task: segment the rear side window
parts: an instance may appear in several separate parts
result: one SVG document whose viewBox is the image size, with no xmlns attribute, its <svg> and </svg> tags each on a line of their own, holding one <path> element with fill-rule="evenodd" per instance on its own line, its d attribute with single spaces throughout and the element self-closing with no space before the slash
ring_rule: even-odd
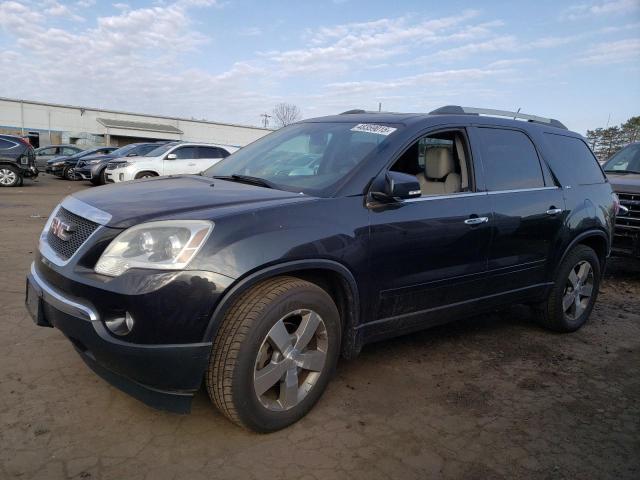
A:
<svg viewBox="0 0 640 480">
<path fill-rule="evenodd" d="M 551 150 L 550 163 L 550 167 L 563 185 L 573 185 L 603 183 L 605 178 L 599 166 L 595 157 L 584 141 L 578 138 L 548 133 L 545 133 L 545 138 Z"/>
<path fill-rule="evenodd" d="M 214 147 L 199 147 L 199 158 L 215 159 L 218 158 L 225 158 L 230 154 L 224 150 L 220 148 Z"/>
<path fill-rule="evenodd" d="M 481 144 L 482 161 L 484 166 L 487 188 L 492 191 L 524 189 L 544 187 L 544 179 L 539 159 L 533 143 L 524 133 L 517 131 L 492 128 L 478 128 Z"/>
</svg>

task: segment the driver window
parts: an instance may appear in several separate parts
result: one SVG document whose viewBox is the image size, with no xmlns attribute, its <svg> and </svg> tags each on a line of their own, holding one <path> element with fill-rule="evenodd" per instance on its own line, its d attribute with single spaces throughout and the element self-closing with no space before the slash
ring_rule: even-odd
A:
<svg viewBox="0 0 640 480">
<path fill-rule="evenodd" d="M 175 154 L 177 159 L 192 159 L 196 158 L 196 147 L 192 146 L 185 146 L 187 147 L 182 147 L 171 152 Z"/>
<path fill-rule="evenodd" d="M 469 157 L 466 138 L 462 130 L 453 130 L 428 135 L 421 138 L 411 145 L 393 165 L 391 170 L 416 176 L 421 188 L 422 196 L 445 195 L 472 191 Z"/>
</svg>

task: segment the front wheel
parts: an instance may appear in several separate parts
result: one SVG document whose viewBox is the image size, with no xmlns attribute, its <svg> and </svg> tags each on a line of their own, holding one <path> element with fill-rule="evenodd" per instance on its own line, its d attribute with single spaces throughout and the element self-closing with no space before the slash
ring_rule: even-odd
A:
<svg viewBox="0 0 640 480">
<path fill-rule="evenodd" d="M 77 176 L 73 167 L 65 167 L 63 171 L 63 177 L 64 179 L 73 181 L 77 179 Z"/>
<path fill-rule="evenodd" d="M 601 268 L 599 258 L 593 249 L 584 245 L 578 245 L 566 255 L 557 272 L 554 285 L 548 299 L 540 305 L 540 318 L 542 325 L 552 330 L 560 332 L 572 332 L 578 330 L 588 319 L 595 303 L 599 287 L 601 275 Z"/>
<path fill-rule="evenodd" d="M 9 165 L 2 165 L 0 168 L 0 187 L 13 187 L 18 186 L 22 184 L 22 178 L 17 168 Z"/>
<path fill-rule="evenodd" d="M 279 430 L 299 420 L 309 411 L 321 396 L 335 368 L 340 350 L 340 320 L 336 305 L 326 291 L 312 283 L 292 277 L 277 277 L 258 284 L 235 301 L 225 316 L 214 341 L 206 378 L 207 389 L 210 397 L 221 412 L 236 424 L 262 433 Z"/>
</svg>

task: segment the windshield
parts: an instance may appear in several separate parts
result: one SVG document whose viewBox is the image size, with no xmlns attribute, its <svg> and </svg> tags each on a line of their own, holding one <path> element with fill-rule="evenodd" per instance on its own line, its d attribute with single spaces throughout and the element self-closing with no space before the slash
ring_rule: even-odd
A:
<svg viewBox="0 0 640 480">
<path fill-rule="evenodd" d="M 125 146 L 124 146 L 117 149 L 111 152 L 110 151 L 110 155 L 113 155 L 118 157 L 125 156 L 133 150 L 139 146 L 136 144 L 130 144 Z"/>
<path fill-rule="evenodd" d="M 640 143 L 637 144 L 629 145 L 618 152 L 614 155 L 605 163 L 604 168 L 605 172 L 615 173 L 616 172 L 629 172 L 640 173 Z"/>
<path fill-rule="evenodd" d="M 336 185 L 382 144 L 398 129 L 397 125 L 382 124 L 330 123 L 299 123 L 286 127 L 266 136 L 236 152 L 205 171 L 205 175 L 214 176 L 229 177 L 233 175 L 245 175 L 265 180 L 280 189 L 313 194 L 320 194 Z"/>
<path fill-rule="evenodd" d="M 176 145 L 177 144 L 173 143 L 171 144 L 165 144 L 153 149 L 149 152 L 144 155 L 144 156 L 151 157 L 155 157 L 160 156 L 167 152 L 168 150 Z"/>
</svg>

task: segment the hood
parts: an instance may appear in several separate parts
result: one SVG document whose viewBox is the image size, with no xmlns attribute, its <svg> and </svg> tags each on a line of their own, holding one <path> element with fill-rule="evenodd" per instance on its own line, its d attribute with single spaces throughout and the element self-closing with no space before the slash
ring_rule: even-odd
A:
<svg viewBox="0 0 640 480">
<path fill-rule="evenodd" d="M 117 157 L 113 156 L 115 155 L 107 154 L 92 154 L 81 158 L 80 161 L 85 162 L 86 162 L 97 159 L 103 160 L 109 160 Z"/>
<path fill-rule="evenodd" d="M 127 228 L 142 222 L 160 219 L 183 219 L 187 218 L 214 219 L 217 215 L 271 205 L 308 200 L 315 198 L 289 192 L 198 176 L 178 176 L 174 177 L 163 177 L 112 184 L 75 193 L 71 196 L 112 215 L 108 226 L 116 228 Z"/>
<path fill-rule="evenodd" d="M 618 174 L 607 172 L 606 174 L 610 183 L 612 187 L 615 192 L 628 193 L 640 193 L 640 174 L 631 173 L 623 174 Z"/>
</svg>

